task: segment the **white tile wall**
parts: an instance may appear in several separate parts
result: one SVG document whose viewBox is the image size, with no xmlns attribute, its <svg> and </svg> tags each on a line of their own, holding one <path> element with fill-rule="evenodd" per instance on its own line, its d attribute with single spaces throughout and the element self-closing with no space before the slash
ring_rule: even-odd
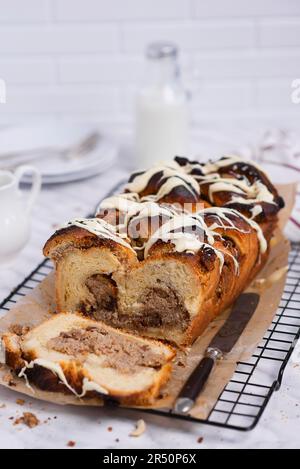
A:
<svg viewBox="0 0 300 469">
<path fill-rule="evenodd" d="M 42 25 L 27 25 L 17 26 L 6 25 L 0 27 L 0 54 L 3 56 L 22 55 L 39 55 L 44 56 L 64 54 L 101 53 L 112 53 L 118 51 L 119 46 L 117 25 L 112 24 L 90 25 L 72 25 L 52 24 Z"/>
<path fill-rule="evenodd" d="M 55 4 L 55 17 L 58 21 L 69 22 L 78 22 L 85 21 L 90 22 L 113 21 L 123 20 L 130 21 L 145 20 L 149 21 L 154 20 L 166 20 L 190 18 L 191 12 L 191 2 L 187 0 L 114 0 L 54 0 Z"/>
<path fill-rule="evenodd" d="M 300 3 L 296 0 L 251 0 L 253 1 L 245 0 L 208 0 L 210 1 L 193 0 L 192 4 L 194 9 L 196 18 L 203 18 L 212 17 L 216 18 L 221 17 L 256 17 L 254 18 L 262 17 L 269 17 L 267 16 L 275 17 L 289 15 L 300 15 Z"/>
<path fill-rule="evenodd" d="M 99 87 L 91 86 L 78 87 L 70 86 L 40 86 L 32 86 L 25 89 L 21 86 L 11 86 L 7 93 L 7 103 L 4 105 L 6 114 L 19 112 L 24 113 L 43 113 L 47 114 L 56 113 L 84 113 L 93 112 L 105 113 L 105 115 L 115 113 L 117 108 L 116 100 L 117 92 L 116 88 L 104 86 Z"/>
<path fill-rule="evenodd" d="M 28 0 L 24 1 L 16 0 L 2 0 L 0 3 L 0 23 L 17 23 L 21 24 L 25 22 L 31 22 L 29 23 L 40 22 L 46 22 L 49 17 L 49 5 L 48 0 Z"/>
<path fill-rule="evenodd" d="M 288 17 L 289 18 L 277 19 L 268 19 L 259 21 L 259 44 L 263 47 L 291 47 L 300 46 L 300 18 Z"/>
<path fill-rule="evenodd" d="M 148 42 L 159 39 L 174 40 L 180 47 L 185 82 L 192 94 L 191 111 L 194 125 L 251 123 L 259 121 L 284 125 L 289 122 L 299 122 L 300 105 L 291 104 L 291 80 L 300 77 L 300 0 L 58 0 L 0 0 L 0 77 L 7 81 L 7 104 L 0 104 L 0 124 L 52 117 L 99 120 L 103 125 L 121 124 L 126 127 L 132 122 L 134 95 L 144 74 L 143 52 Z"/>
<path fill-rule="evenodd" d="M 210 20 L 192 21 L 185 21 L 163 22 L 152 24 L 148 24 L 143 22 L 138 24 L 127 24 L 121 25 L 121 47 L 125 53 L 139 52 L 142 53 L 147 43 L 159 39 L 176 41 L 183 51 L 194 51 L 208 49 L 246 48 L 255 46 L 256 38 L 256 33 L 254 21 L 243 20 L 235 21 L 224 19 Z"/>
</svg>

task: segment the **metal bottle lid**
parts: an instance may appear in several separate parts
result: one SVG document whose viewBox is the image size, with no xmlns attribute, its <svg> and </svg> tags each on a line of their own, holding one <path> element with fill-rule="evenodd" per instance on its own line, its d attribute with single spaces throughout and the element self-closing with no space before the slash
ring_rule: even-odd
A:
<svg viewBox="0 0 300 469">
<path fill-rule="evenodd" d="M 169 42 L 161 41 L 157 41 L 159 42 L 155 42 L 151 43 L 147 46 L 146 53 L 147 58 L 152 59 L 159 59 L 169 57 L 177 57 L 178 52 L 178 48 L 176 44 Z"/>
</svg>

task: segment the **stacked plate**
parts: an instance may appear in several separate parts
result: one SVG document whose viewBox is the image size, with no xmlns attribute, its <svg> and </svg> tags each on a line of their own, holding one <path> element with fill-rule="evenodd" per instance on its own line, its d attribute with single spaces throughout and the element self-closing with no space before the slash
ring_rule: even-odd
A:
<svg viewBox="0 0 300 469">
<path fill-rule="evenodd" d="M 43 183 L 49 184 L 68 182 L 90 177 L 105 171 L 112 165 L 116 158 L 118 149 L 115 143 L 110 139 L 102 134 L 97 127 L 90 124 L 49 122 L 44 124 L 18 127 L 5 128 L 0 131 L 0 169 L 13 169 L 22 164 L 30 164 L 35 166 L 41 171 Z M 30 177 L 24 176 L 24 182 L 30 182 Z"/>
</svg>

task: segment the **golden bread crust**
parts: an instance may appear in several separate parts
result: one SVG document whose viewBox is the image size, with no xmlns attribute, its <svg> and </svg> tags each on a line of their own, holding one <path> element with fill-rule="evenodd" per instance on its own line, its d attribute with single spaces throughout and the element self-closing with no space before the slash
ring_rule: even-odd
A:
<svg viewBox="0 0 300 469">
<path fill-rule="evenodd" d="M 107 323 L 142 335 L 168 340 L 182 346 L 188 346 L 203 332 L 211 320 L 232 304 L 264 265 L 268 257 L 270 240 L 277 225 L 277 214 L 284 202 L 263 171 L 253 164 L 228 157 L 228 160 L 206 165 L 189 161 L 185 158 L 174 158 L 179 166 L 165 166 L 132 175 L 123 197 L 121 205 L 115 210 L 113 204 L 100 205 L 96 216 L 118 229 L 127 225 L 127 239 L 130 246 L 125 246 L 110 239 L 105 239 L 77 226 L 72 226 L 58 231 L 47 241 L 43 253 L 54 260 L 56 271 L 56 299 L 58 312 L 80 311 L 85 315 L 103 320 Z M 185 203 L 189 204 L 189 213 L 196 216 L 201 213 L 204 229 L 198 224 L 195 239 L 200 242 L 198 250 L 181 249 L 172 238 L 174 231 L 149 243 L 158 231 L 166 226 L 173 215 L 174 210 Z M 147 202 L 156 206 L 154 215 L 138 215 L 134 203 L 147 209 Z M 127 213 L 122 207 L 126 197 L 131 204 Z M 210 238 L 210 228 L 213 233 L 213 244 Z M 151 224 L 154 220 L 156 228 L 151 230 Z M 139 235 L 133 234 L 139 227 Z M 253 200 L 253 193 L 259 194 Z M 199 203 L 203 205 L 199 210 Z M 168 305 L 167 294 L 170 300 Z"/>
</svg>

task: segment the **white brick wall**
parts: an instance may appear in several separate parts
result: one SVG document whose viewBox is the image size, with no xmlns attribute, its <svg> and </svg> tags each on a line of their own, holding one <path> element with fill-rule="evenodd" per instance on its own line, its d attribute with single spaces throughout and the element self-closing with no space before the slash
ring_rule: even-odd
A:
<svg viewBox="0 0 300 469">
<path fill-rule="evenodd" d="M 58 21 L 69 22 L 79 22 L 83 21 L 88 22 L 117 21 L 130 21 L 145 20 L 149 21 L 154 20 L 164 20 L 181 19 L 189 18 L 191 13 L 191 4 L 189 0 L 115 0 L 54 0 L 55 4 L 55 17 Z"/>
<path fill-rule="evenodd" d="M 33 23 L 36 22 L 46 22 L 49 17 L 49 5 L 48 0 L 27 0 L 23 1 L 17 0 L 2 0 L 0 3 L 0 23 L 16 23 L 21 24 L 25 22 Z"/>
<path fill-rule="evenodd" d="M 97 120 L 107 127 L 121 124 L 125 127 L 132 122 L 134 97 L 143 76 L 143 54 L 146 44 L 157 39 L 173 40 L 180 46 L 182 67 L 186 85 L 192 93 L 191 110 L 194 125 L 234 124 L 273 123 L 284 125 L 299 122 L 300 106 L 290 103 L 291 81 L 300 77 L 300 0 L 58 0 L 0 0 L 0 78 L 5 78 L 7 85 L 7 103 L 0 106 L 0 124 L 19 122 L 35 118 L 54 117 Z"/>
</svg>

